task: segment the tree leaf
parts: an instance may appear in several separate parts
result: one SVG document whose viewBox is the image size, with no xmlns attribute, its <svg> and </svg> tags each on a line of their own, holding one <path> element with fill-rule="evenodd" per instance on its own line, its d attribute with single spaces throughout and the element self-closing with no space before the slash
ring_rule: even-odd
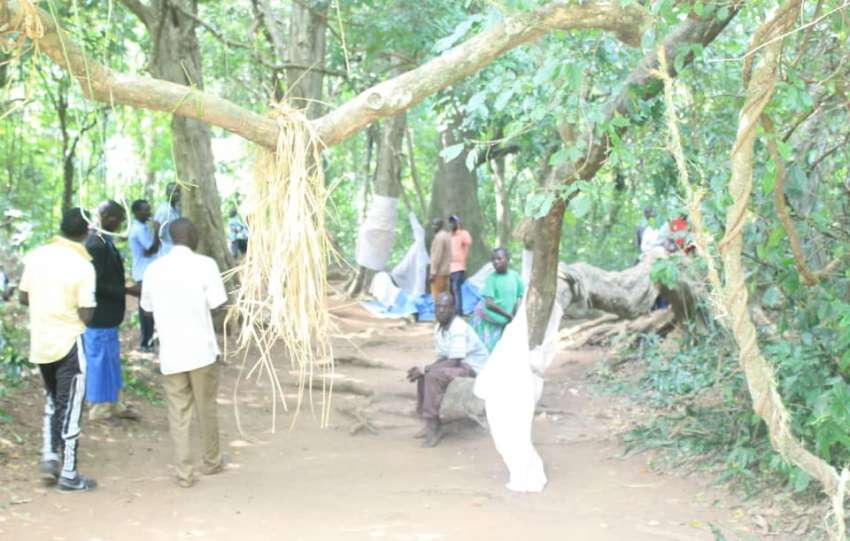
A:
<svg viewBox="0 0 850 541">
<path fill-rule="evenodd" d="M 447 163 L 452 161 L 456 158 L 463 152 L 465 145 L 464 143 L 453 144 L 442 149 L 439 154 L 446 164 Z"/>
<path fill-rule="evenodd" d="M 572 212 L 576 219 L 580 219 L 586 215 L 591 210 L 592 204 L 590 197 L 583 193 L 573 199 L 569 205 Z"/>
<path fill-rule="evenodd" d="M 467 154 L 465 162 L 466 167 L 470 171 L 474 171 L 478 158 L 479 148 L 475 147 Z"/>
<path fill-rule="evenodd" d="M 472 113 L 482 108 L 485 101 L 487 95 L 486 91 L 480 91 L 473 95 L 468 101 L 465 108 L 468 113 Z"/>
</svg>

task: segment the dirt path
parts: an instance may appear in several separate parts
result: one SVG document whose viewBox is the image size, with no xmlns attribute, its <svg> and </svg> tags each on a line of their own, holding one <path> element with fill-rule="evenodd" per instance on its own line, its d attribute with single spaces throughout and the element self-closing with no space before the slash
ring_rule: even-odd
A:
<svg viewBox="0 0 850 541">
<path fill-rule="evenodd" d="M 411 436 L 420 426 L 412 416 L 413 387 L 404 381 L 404 369 L 414 363 L 431 361 L 431 325 L 369 319 L 358 307 L 336 307 L 340 331 L 348 337 L 337 339 L 337 357 L 356 356 L 387 364 L 383 369 L 340 364 L 336 371 L 375 393 L 373 399 L 337 392 L 334 403 L 341 408 L 360 406 L 380 428 L 377 435 L 364 431 L 349 435 L 354 420 L 336 411 L 330 429 L 320 430 L 308 411 L 302 413 L 294 430 L 287 431 L 288 415 L 281 416 L 277 434 L 269 434 L 271 401 L 265 386 L 246 385 L 240 396 L 243 427 L 263 442 L 249 443 L 236 431 L 231 396 L 238 369 L 233 364 L 224 369 L 220 396 L 223 445 L 232 464 L 223 474 L 202 479 L 193 489 L 180 489 L 173 483 L 170 467 L 171 450 L 164 405 L 140 404 L 145 418 L 137 423 L 84 425 L 82 470 L 98 478 L 101 488 L 90 494 L 62 495 L 32 479 L 37 456 L 40 398 L 36 380 L 25 384 L 2 403 L 13 419 L 0 427 L 0 484 L 0 538 L 14 540 L 165 540 L 195 538 L 222 540 L 478 540 L 575 540 L 602 541 L 715 540 L 708 524 L 719 526 L 728 541 L 762 539 L 748 530 L 749 519 L 728 506 L 735 499 L 691 481 L 650 472 L 643 457 L 626 458 L 611 426 L 616 423 L 616 410 L 603 399 L 592 397 L 585 377 L 595 361 L 593 353 L 559 357 L 548 375 L 540 414 L 534 423 L 535 439 L 546 466 L 550 484 L 542 494 L 522 495 L 505 491 L 506 473 L 487 433 L 472 426 L 455 427 L 436 449 L 421 449 Z"/>
</svg>

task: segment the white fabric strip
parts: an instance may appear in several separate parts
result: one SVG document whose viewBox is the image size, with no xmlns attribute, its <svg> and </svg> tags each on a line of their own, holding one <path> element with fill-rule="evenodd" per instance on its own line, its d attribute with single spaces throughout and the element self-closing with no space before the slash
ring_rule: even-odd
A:
<svg viewBox="0 0 850 541">
<path fill-rule="evenodd" d="M 384 271 L 394 243 L 398 199 L 379 195 L 373 195 L 366 218 L 359 230 L 356 252 L 356 262 L 363 267 L 377 271 Z"/>
</svg>

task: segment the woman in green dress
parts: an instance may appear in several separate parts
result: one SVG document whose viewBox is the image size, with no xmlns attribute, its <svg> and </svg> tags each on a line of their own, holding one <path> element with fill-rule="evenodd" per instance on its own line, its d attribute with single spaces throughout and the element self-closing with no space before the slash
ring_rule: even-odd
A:
<svg viewBox="0 0 850 541">
<path fill-rule="evenodd" d="M 507 251 L 503 248 L 496 248 L 492 253 L 492 263 L 495 271 L 487 277 L 482 294 L 483 299 L 476 308 L 472 323 L 488 350 L 492 351 L 500 338 L 505 327 L 514 317 L 524 292 L 524 284 L 519 274 L 508 268 L 510 257 Z"/>
</svg>

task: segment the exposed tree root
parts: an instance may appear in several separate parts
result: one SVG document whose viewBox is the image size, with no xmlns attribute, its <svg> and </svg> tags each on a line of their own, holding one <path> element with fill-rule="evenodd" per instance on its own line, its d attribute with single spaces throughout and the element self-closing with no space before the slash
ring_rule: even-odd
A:
<svg viewBox="0 0 850 541">
<path fill-rule="evenodd" d="M 380 369 L 393 369 L 393 367 L 381 361 L 375 361 L 357 356 L 338 356 L 333 359 L 336 366 L 344 365 L 348 365 L 367 368 Z"/>
<path fill-rule="evenodd" d="M 377 434 L 380 432 L 373 422 L 373 421 L 368 418 L 364 410 L 370 403 L 358 406 L 347 406 L 337 405 L 335 409 L 339 412 L 354 419 L 355 423 L 349 428 L 349 434 L 354 435 L 362 430 L 366 430 L 373 434 Z"/>
<path fill-rule="evenodd" d="M 344 393 L 367 397 L 372 397 L 376 392 L 355 382 L 338 378 L 333 378 L 332 388 L 334 393 Z M 331 385 L 330 379 L 315 378 L 310 381 L 310 386 L 312 389 L 328 391 Z"/>
<path fill-rule="evenodd" d="M 644 334 L 650 332 L 662 334 L 674 324 L 674 314 L 671 309 L 655 311 L 632 320 L 619 319 L 615 314 L 609 314 L 574 327 L 563 329 L 560 333 L 560 344 L 562 349 L 578 349 L 584 347 L 596 345 L 610 345 L 614 347 L 613 354 L 618 355 L 627 349 Z"/>
</svg>

